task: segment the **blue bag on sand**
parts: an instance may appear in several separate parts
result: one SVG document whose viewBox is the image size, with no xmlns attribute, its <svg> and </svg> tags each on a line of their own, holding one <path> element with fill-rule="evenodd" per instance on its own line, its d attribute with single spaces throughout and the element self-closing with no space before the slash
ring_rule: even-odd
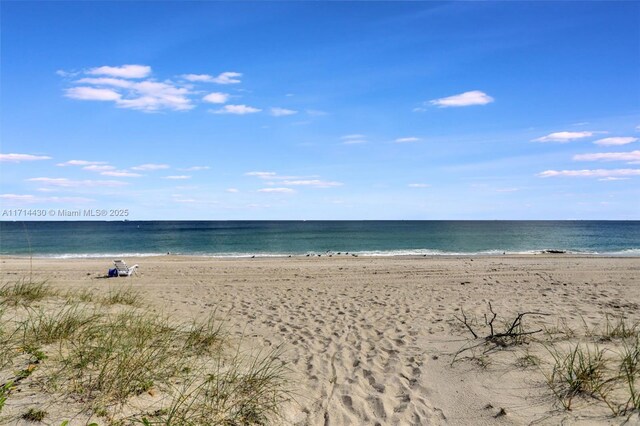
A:
<svg viewBox="0 0 640 426">
<path fill-rule="evenodd" d="M 109 269 L 108 272 L 108 277 L 116 277 L 118 276 L 118 272 L 117 269 L 113 268 L 115 269 Z"/>
</svg>

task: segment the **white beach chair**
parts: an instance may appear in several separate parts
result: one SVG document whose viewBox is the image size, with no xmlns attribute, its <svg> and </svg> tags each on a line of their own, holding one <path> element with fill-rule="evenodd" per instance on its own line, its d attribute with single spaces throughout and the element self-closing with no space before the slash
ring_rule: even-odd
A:
<svg viewBox="0 0 640 426">
<path fill-rule="evenodd" d="M 137 263 L 129 268 L 124 261 L 120 260 L 114 260 L 114 264 L 118 274 L 118 276 L 130 276 L 135 273 L 135 272 L 138 267 Z"/>
</svg>

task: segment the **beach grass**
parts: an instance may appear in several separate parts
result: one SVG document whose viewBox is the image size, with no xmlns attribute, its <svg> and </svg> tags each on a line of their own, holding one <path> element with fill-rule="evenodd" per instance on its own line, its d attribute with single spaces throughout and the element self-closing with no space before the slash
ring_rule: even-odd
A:
<svg viewBox="0 0 640 426">
<path fill-rule="evenodd" d="M 44 281 L 36 282 L 24 279 L 13 283 L 5 283 L 0 288 L 0 304 L 10 305 L 25 304 L 29 304 L 43 299 L 47 297 L 52 297 L 56 295 L 57 291 L 53 289 Z"/>
<path fill-rule="evenodd" d="M 136 291 L 129 287 L 124 288 L 110 289 L 105 297 L 100 299 L 100 303 L 107 305 L 117 305 L 115 304 L 126 305 L 136 307 L 141 305 L 140 297 L 140 293 Z"/>
<path fill-rule="evenodd" d="M 144 306 L 138 293 L 129 288 L 112 290 L 104 297 L 90 296 L 88 291 L 68 292 L 61 297 L 44 283 L 21 282 L 1 287 L 0 297 L 4 303 L 0 308 L 0 376 L 10 378 L 0 384 L 0 422 L 14 422 L 19 419 L 36 422 L 44 419 L 48 413 L 36 407 L 21 413 L 13 411 L 12 417 L 3 417 L 3 412 L 24 386 L 40 389 L 59 406 L 70 406 L 69 418 L 89 412 L 88 421 L 100 416 L 107 424 L 127 421 L 155 424 L 225 424 L 264 424 L 278 413 L 280 404 L 288 398 L 286 368 L 277 351 L 255 356 L 242 356 L 238 350 L 230 352 L 232 345 L 220 319 L 216 318 L 215 311 L 200 321 L 181 323 Z M 151 414 L 134 403 L 143 395 L 152 398 L 156 395 L 162 403 Z M 7 316 L 20 319 L 8 321 Z"/>
</svg>

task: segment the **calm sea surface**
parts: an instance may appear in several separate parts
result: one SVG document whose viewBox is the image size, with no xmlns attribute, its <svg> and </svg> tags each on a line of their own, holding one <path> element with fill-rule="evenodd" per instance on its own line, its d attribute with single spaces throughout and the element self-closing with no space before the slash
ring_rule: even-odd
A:
<svg viewBox="0 0 640 426">
<path fill-rule="evenodd" d="M 124 256 L 176 254 L 222 256 L 281 255 L 334 252 L 346 252 L 364 255 L 430 255 L 532 253 L 550 249 L 598 255 L 640 256 L 640 221 L 143 221 L 109 222 L 86 221 L 70 222 L 5 222 L 0 222 L 0 254 L 60 257 Z"/>
</svg>

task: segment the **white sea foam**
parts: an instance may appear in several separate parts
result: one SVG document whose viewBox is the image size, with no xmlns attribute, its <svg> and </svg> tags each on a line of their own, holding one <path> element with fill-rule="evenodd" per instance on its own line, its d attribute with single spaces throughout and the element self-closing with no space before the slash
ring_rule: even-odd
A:
<svg viewBox="0 0 640 426">
<path fill-rule="evenodd" d="M 314 256 L 349 256 L 353 255 L 365 257 L 428 256 L 489 256 L 512 255 L 528 255 L 543 254 L 548 249 L 514 251 L 502 250 L 489 250 L 470 252 L 445 251 L 430 249 L 403 249 L 401 250 L 372 250 L 350 251 L 313 251 L 302 253 L 231 252 L 219 253 L 194 252 L 190 253 L 172 252 L 168 253 L 148 252 L 100 253 L 75 253 L 53 254 L 39 254 L 32 257 L 37 258 L 71 259 L 108 258 L 156 257 L 170 255 L 217 258 L 279 258 L 293 256 L 297 257 Z M 601 252 L 582 250 L 565 250 L 566 254 L 575 255 L 640 257 L 640 248 L 634 248 L 619 251 Z M 29 257 L 24 254 L 17 257 Z"/>
</svg>

